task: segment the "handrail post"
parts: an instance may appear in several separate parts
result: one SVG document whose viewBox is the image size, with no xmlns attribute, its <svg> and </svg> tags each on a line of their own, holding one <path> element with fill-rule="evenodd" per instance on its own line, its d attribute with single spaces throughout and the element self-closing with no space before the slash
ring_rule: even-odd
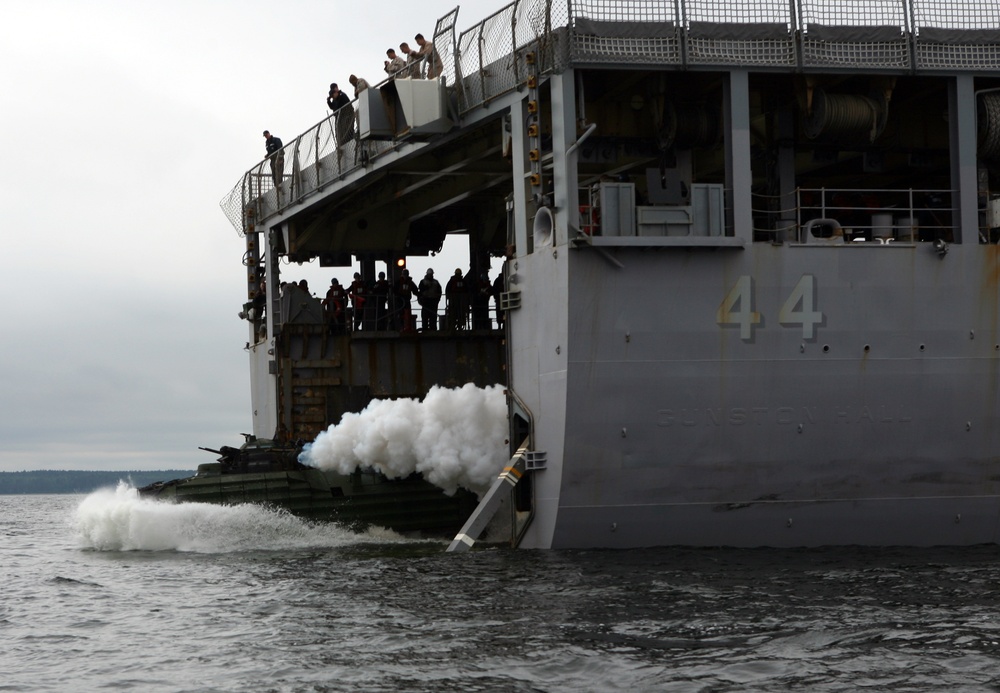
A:
<svg viewBox="0 0 1000 693">
<path fill-rule="evenodd" d="M 484 42 L 483 35 L 484 23 L 480 23 L 479 27 L 479 31 L 477 39 L 479 62 L 479 74 L 481 91 L 482 105 L 488 102 L 486 91 L 485 76 L 485 68 L 483 60 L 483 50 Z"/>
<path fill-rule="evenodd" d="M 321 185 L 320 174 L 320 136 L 321 126 L 316 126 L 316 135 L 314 145 L 314 163 L 317 186 Z"/>
<path fill-rule="evenodd" d="M 907 25 L 906 29 L 907 33 L 907 44 L 908 44 L 911 72 L 916 72 L 917 68 L 916 29 L 916 18 L 915 11 L 912 0 L 901 0 L 904 5 L 904 13 Z"/>
<path fill-rule="evenodd" d="M 804 242 L 801 235 L 802 223 L 801 187 L 796 187 L 795 192 L 796 218 L 796 236 L 800 242 Z"/>
<path fill-rule="evenodd" d="M 290 189 L 289 200 L 293 200 L 298 198 L 301 190 L 301 177 L 299 156 L 299 152 L 302 140 L 301 136 L 296 138 L 293 150 L 292 173 Z"/>
<path fill-rule="evenodd" d="M 686 22 L 684 0 L 676 0 L 675 4 L 676 24 L 675 29 L 678 41 L 678 45 L 680 56 L 680 62 L 682 66 L 687 66 L 687 41 Z"/>
<path fill-rule="evenodd" d="M 239 185 L 240 191 L 240 211 L 242 219 L 242 224 L 245 234 L 246 226 L 246 213 L 248 205 L 247 185 L 248 181 L 247 180 L 248 174 L 245 173 L 241 178 Z"/>
<path fill-rule="evenodd" d="M 520 84 L 517 55 L 517 26 L 518 8 L 521 0 L 515 0 L 513 4 L 513 10 L 511 16 L 511 41 L 513 60 L 514 85 Z"/>
</svg>

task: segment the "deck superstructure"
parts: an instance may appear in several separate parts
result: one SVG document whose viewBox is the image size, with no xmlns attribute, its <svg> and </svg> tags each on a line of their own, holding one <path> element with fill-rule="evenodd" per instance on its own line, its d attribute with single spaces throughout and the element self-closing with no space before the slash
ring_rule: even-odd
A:
<svg viewBox="0 0 1000 693">
<path fill-rule="evenodd" d="M 263 161 L 245 174 L 223 206 L 247 242 L 249 299 L 266 276 L 267 325 L 250 329 L 256 434 L 308 433 L 377 396 L 419 395 L 433 384 L 505 382 L 510 394 L 511 453 L 522 444 L 528 490 L 513 504 L 532 513 L 516 540 L 525 547 L 692 545 L 961 544 L 996 541 L 1000 514 L 1000 302 L 1000 76 L 1000 9 L 986 1 L 882 0 L 867 3 L 770 0 L 630 2 L 514 2 L 466 32 L 455 34 L 457 10 L 439 21 L 434 40 L 446 66 L 443 80 L 379 85 L 353 106 L 363 126 L 350 141 L 337 142 L 336 113 L 288 145 L 278 176 Z M 345 264 L 357 259 L 370 277 L 380 261 L 434 251 L 446 232 L 467 235 L 474 272 L 505 256 L 506 332 L 429 335 L 350 334 L 329 338 L 296 325 L 277 293 L 277 257 Z M 380 127 L 384 103 L 396 110 L 395 130 Z M 350 378 L 333 372 L 350 361 Z"/>
</svg>

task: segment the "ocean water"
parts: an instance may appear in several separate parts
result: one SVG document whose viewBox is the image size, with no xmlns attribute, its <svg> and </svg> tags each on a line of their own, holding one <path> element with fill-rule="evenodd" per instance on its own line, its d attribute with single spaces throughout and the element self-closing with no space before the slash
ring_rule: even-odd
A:
<svg viewBox="0 0 1000 693">
<path fill-rule="evenodd" d="M 1000 682 L 1000 549 L 991 546 L 957 549 L 696 550 L 672 548 L 632 551 L 483 551 L 445 555 L 443 543 L 406 540 L 383 531 L 357 535 L 331 525 L 313 525 L 259 508 L 161 504 L 136 498 L 133 490 L 122 487 L 85 496 L 0 496 L 0 691 L 864 691 L 999 691 Z"/>
</svg>

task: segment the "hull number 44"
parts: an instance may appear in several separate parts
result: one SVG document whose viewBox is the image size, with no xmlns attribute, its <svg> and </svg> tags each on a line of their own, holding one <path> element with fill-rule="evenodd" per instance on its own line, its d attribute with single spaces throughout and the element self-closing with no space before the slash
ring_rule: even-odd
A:
<svg viewBox="0 0 1000 693">
<path fill-rule="evenodd" d="M 778 311 L 778 322 L 784 327 L 800 327 L 803 339 L 813 339 L 816 335 L 816 327 L 822 324 L 824 319 L 823 313 L 816 308 L 816 281 L 814 275 L 804 274 L 788 295 Z M 729 325 L 738 326 L 740 330 L 740 338 L 745 341 L 752 340 L 754 327 L 761 323 L 762 315 L 754 309 L 756 304 L 753 280 L 748 274 L 739 277 L 722 302 L 717 311 L 717 323 L 724 326 Z"/>
</svg>

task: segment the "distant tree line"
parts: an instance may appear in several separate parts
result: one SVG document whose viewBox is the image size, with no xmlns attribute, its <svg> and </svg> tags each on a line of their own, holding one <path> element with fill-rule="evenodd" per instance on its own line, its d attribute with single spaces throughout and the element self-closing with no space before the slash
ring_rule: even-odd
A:
<svg viewBox="0 0 1000 693">
<path fill-rule="evenodd" d="M 126 471 L 37 470 L 39 471 L 0 472 L 0 495 L 90 493 L 100 488 L 117 486 L 119 480 L 126 480 L 137 488 L 155 482 L 190 476 L 195 472 L 191 470 Z"/>
</svg>

